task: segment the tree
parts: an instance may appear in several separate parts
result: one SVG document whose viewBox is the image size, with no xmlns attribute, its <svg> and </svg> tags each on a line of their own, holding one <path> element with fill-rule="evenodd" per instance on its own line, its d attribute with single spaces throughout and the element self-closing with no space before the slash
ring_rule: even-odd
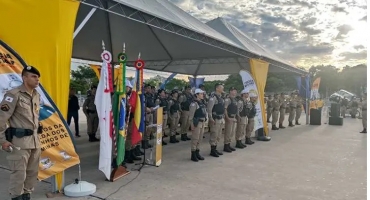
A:
<svg viewBox="0 0 370 200">
<path fill-rule="evenodd" d="M 168 90 L 173 90 L 176 86 L 179 89 L 181 89 L 185 87 L 188 83 L 184 80 L 180 79 L 175 79 L 175 78 L 171 80 L 166 84 L 165 88 Z"/>
<path fill-rule="evenodd" d="M 71 78 L 70 87 L 76 89 L 77 91 L 81 91 L 82 94 L 86 94 L 87 90 L 92 86 L 95 85 L 97 86 L 99 81 L 96 74 L 95 73 L 91 68 L 90 66 L 86 65 L 84 66 L 79 66 L 78 65 L 77 70 L 72 70 L 71 73 Z"/>
</svg>

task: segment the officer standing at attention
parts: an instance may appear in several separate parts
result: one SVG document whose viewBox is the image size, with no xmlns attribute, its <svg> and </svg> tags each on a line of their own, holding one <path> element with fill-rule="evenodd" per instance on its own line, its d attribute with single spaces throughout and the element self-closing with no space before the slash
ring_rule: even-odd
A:
<svg viewBox="0 0 370 200">
<path fill-rule="evenodd" d="M 240 92 L 241 97 L 238 101 L 238 109 L 237 126 L 235 138 L 236 142 L 236 148 L 244 149 L 247 146 L 243 144 L 242 141 L 244 139 L 246 132 L 246 128 L 248 121 L 248 116 L 247 118 L 248 113 L 248 109 L 247 107 L 249 95 L 247 90 L 245 89 Z"/>
<path fill-rule="evenodd" d="M 296 112 L 295 121 L 295 125 L 302 125 L 299 122 L 300 117 L 302 112 L 303 100 L 303 98 L 301 96 L 297 95 L 297 105 Z"/>
<path fill-rule="evenodd" d="M 168 101 L 166 97 L 166 94 L 164 89 L 159 89 L 158 92 L 158 98 L 156 100 L 155 104 L 158 105 L 163 108 L 163 115 L 162 134 L 162 146 L 168 144 L 163 140 L 165 133 L 165 129 L 167 125 L 168 115 L 168 109 L 169 109 L 168 105 Z"/>
<path fill-rule="evenodd" d="M 224 151 L 227 152 L 231 153 L 231 152 L 236 150 L 235 148 L 231 147 L 231 139 L 234 137 L 236 129 L 237 122 L 236 118 L 238 111 L 238 106 L 236 98 L 237 92 L 236 88 L 232 86 L 229 90 L 229 95 L 225 100 L 225 123 L 224 144 Z"/>
<path fill-rule="evenodd" d="M 267 101 L 267 123 L 270 123 L 270 119 L 272 115 L 273 110 L 272 101 L 273 100 L 272 95 L 269 95 Z"/>
<path fill-rule="evenodd" d="M 194 102 L 190 104 L 189 121 L 192 133 L 191 144 L 191 160 L 195 162 L 198 162 L 198 160 L 205 160 L 203 159 L 205 158 L 200 155 L 200 145 L 202 142 L 204 131 L 205 124 L 207 116 L 206 106 L 203 101 L 203 100 L 205 93 L 204 91 L 200 89 L 196 89 L 195 92 L 196 99 L 192 101 Z"/>
<path fill-rule="evenodd" d="M 280 100 L 280 113 L 279 124 L 279 128 L 284 129 L 285 127 L 283 125 L 284 119 L 285 119 L 286 105 L 287 104 L 285 94 L 283 93 L 281 93 Z"/>
<path fill-rule="evenodd" d="M 185 91 L 183 93 L 179 98 L 179 102 L 181 103 L 181 111 L 182 109 L 181 118 L 181 140 L 183 141 L 192 140 L 187 135 L 190 125 L 189 120 L 189 111 L 190 105 L 194 99 L 192 94 L 191 93 L 191 88 L 189 85 L 185 87 Z"/>
<path fill-rule="evenodd" d="M 153 123 L 153 109 L 155 106 L 155 101 L 152 86 L 148 84 L 146 84 L 145 87 L 145 94 L 144 92 L 145 99 L 146 115 L 145 117 L 146 129 L 142 142 L 142 148 L 145 149 L 151 148 L 152 146 L 153 145 L 149 144 L 149 140 L 153 132 L 153 128 L 147 126 L 154 124 Z"/>
<path fill-rule="evenodd" d="M 278 130 L 280 129 L 276 126 L 276 122 L 277 123 L 279 118 L 280 104 L 280 98 L 279 94 L 275 93 L 274 95 L 274 99 L 272 101 L 273 112 L 272 113 L 272 130 Z"/>
<path fill-rule="evenodd" d="M 258 97 L 256 92 L 254 90 L 253 92 L 249 92 L 250 101 L 247 106 L 248 109 L 247 114 L 248 112 L 247 118 L 248 116 L 248 122 L 246 130 L 246 135 L 245 144 L 250 145 L 254 144 L 254 142 L 250 139 L 251 137 L 251 135 L 254 129 L 255 124 L 255 120 L 254 119 L 257 113 L 256 109 L 257 99 Z"/>
<path fill-rule="evenodd" d="M 168 105 L 170 114 L 168 117 L 170 120 L 170 143 L 177 143 L 180 141 L 176 139 L 176 133 L 179 122 L 181 109 L 180 103 L 178 100 L 178 92 L 177 90 L 173 90 L 171 93 L 172 99 L 170 100 Z"/>
<path fill-rule="evenodd" d="M 89 137 L 89 142 L 96 142 L 100 140 L 96 138 L 96 133 L 98 128 L 99 122 L 99 120 L 96 108 L 95 101 L 95 96 L 97 87 L 96 86 L 92 86 L 91 89 L 91 94 L 92 95 L 88 96 L 83 105 L 83 111 L 86 116 L 87 120 L 87 133 Z"/>
<path fill-rule="evenodd" d="M 362 99 L 362 103 L 361 107 L 362 109 L 362 117 L 363 131 L 359 132 L 362 133 L 367 133 L 367 92 L 365 92 L 363 97 Z"/>
<path fill-rule="evenodd" d="M 12 200 L 29 200 L 31 199 L 30 195 L 33 191 L 37 181 L 41 150 L 38 133 L 42 133 L 42 126 L 39 122 L 40 100 L 40 95 L 36 90 L 39 84 L 39 80 L 40 74 L 38 70 L 32 66 L 28 66 L 22 70 L 22 76 L 23 84 L 20 86 L 11 90 L 7 91 L 0 105 L 1 110 L 0 121 L 0 141 L 3 150 L 9 152 L 6 157 L 10 167 L 10 175 L 9 190 Z M 21 149 L 19 151 L 16 147 Z"/>
<path fill-rule="evenodd" d="M 211 149 L 210 155 L 214 157 L 218 157 L 224 154 L 217 150 L 217 145 L 220 139 L 222 131 L 223 125 L 225 123 L 224 118 L 225 109 L 224 104 L 224 100 L 221 96 L 223 92 L 224 88 L 223 84 L 219 83 L 215 83 L 215 92 L 211 94 L 210 98 L 207 105 L 207 109 L 209 122 L 209 126 L 211 127 L 210 137 L 210 141 Z"/>
<path fill-rule="evenodd" d="M 289 123 L 289 127 L 294 127 L 295 125 L 294 126 L 293 121 L 295 118 L 297 105 L 297 101 L 296 99 L 297 97 L 296 92 L 292 92 L 294 93 L 291 93 L 291 97 L 289 102 L 290 110 L 288 119 Z"/>
</svg>

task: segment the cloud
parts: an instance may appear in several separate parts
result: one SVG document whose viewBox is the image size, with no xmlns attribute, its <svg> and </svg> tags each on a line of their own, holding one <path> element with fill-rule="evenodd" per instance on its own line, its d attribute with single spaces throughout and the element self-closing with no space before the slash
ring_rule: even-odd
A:
<svg viewBox="0 0 370 200">
<path fill-rule="evenodd" d="M 342 12 L 348 14 L 348 12 L 347 12 L 345 7 L 341 7 L 336 5 L 334 5 L 331 10 L 331 11 L 336 12 Z"/>
<path fill-rule="evenodd" d="M 235 0 L 170 0 L 183 9 L 188 11 L 195 17 L 204 22 L 211 20 L 218 17 L 222 17 L 229 22 L 270 51 L 296 64 L 304 64 L 311 65 L 320 62 L 320 64 L 338 64 L 338 59 L 334 59 L 335 56 L 342 53 L 343 58 L 351 58 L 362 57 L 355 53 L 348 51 L 359 51 L 366 49 L 366 45 L 362 45 L 348 44 L 353 38 L 342 40 L 348 37 L 353 37 L 351 31 L 355 31 L 356 26 L 352 27 L 348 24 L 344 24 L 343 19 L 334 13 L 345 13 L 347 18 L 359 19 L 360 20 L 367 21 L 366 8 L 366 3 L 355 0 L 339 0 L 339 2 L 312 0 Z M 353 64 L 357 61 L 351 60 L 349 63 Z M 347 64 L 343 59 L 341 65 Z"/>
<path fill-rule="evenodd" d="M 366 60 L 367 58 L 367 51 L 365 50 L 357 53 L 353 52 L 345 52 L 340 54 L 339 56 L 344 57 L 340 60 Z"/>
</svg>

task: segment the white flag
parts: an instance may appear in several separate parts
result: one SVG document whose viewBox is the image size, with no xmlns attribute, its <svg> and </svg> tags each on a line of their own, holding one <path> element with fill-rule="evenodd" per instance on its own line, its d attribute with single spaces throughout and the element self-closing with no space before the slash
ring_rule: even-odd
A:
<svg viewBox="0 0 370 200">
<path fill-rule="evenodd" d="M 245 89 L 249 92 L 250 90 L 254 90 L 257 94 L 258 97 L 258 90 L 255 81 L 252 76 L 248 71 L 242 70 L 239 73 L 242 79 L 244 88 Z M 259 97 L 256 106 L 256 111 L 254 131 L 258 129 L 263 128 L 263 121 L 261 109 L 261 102 L 260 104 L 261 99 Z"/>
<path fill-rule="evenodd" d="M 109 77 L 108 68 L 108 64 L 104 61 L 101 68 L 101 73 L 99 82 L 96 93 L 95 102 L 96 107 L 99 119 L 100 133 L 100 145 L 99 164 L 99 168 L 105 175 L 108 180 L 110 180 L 110 178 L 112 167 L 111 168 L 112 160 L 112 136 L 111 130 L 112 126 L 111 121 L 111 114 L 112 108 L 111 95 L 109 90 L 107 90 L 109 86 L 109 82 L 108 75 Z"/>
</svg>

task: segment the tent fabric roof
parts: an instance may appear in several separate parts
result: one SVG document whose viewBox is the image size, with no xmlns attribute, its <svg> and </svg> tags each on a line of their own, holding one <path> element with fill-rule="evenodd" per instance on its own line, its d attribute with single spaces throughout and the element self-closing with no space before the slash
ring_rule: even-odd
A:
<svg viewBox="0 0 370 200">
<path fill-rule="evenodd" d="M 292 64 L 280 58 L 275 54 L 268 50 L 263 47 L 254 40 L 244 33 L 239 29 L 225 20 L 225 19 L 219 17 L 205 23 L 208 25 L 236 43 L 243 46 L 245 48 L 249 51 L 255 53 L 259 55 L 264 56 L 269 58 L 287 65 L 292 65 Z"/>
<path fill-rule="evenodd" d="M 240 42 L 236 42 L 205 24 L 166 0 L 81 0 L 81 4 L 77 15 L 75 31 L 77 28 L 93 8 L 97 9 L 90 18 L 74 39 L 73 54 L 73 58 L 92 61 L 101 61 L 100 55 L 102 51 L 102 39 L 105 43 L 106 49 L 112 52 L 113 62 L 118 63 L 117 55 L 122 52 L 124 42 L 126 45 L 126 53 L 128 56 L 128 64 L 132 65 L 137 58 L 140 51 L 141 57 L 145 62 L 145 69 L 194 75 L 214 75 L 238 73 L 240 69 L 248 69 L 248 58 L 260 58 L 260 55 L 245 48 Z M 276 67 L 276 71 L 286 72 L 288 71 L 301 74 L 305 72 L 295 68 L 288 64 L 279 62 L 280 67 Z"/>
</svg>

